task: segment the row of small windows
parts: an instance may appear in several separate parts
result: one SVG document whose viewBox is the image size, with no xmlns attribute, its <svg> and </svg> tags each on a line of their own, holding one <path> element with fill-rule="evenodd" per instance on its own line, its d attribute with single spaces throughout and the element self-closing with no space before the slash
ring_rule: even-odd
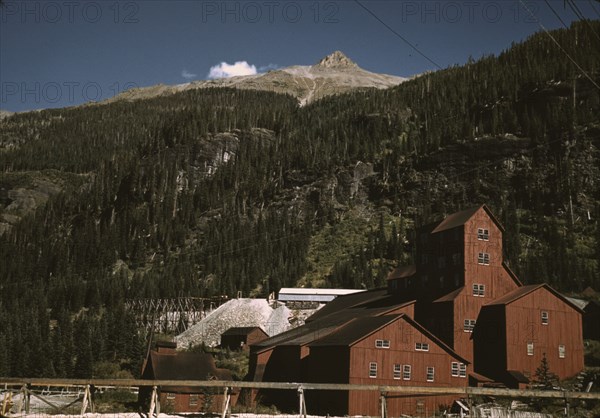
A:
<svg viewBox="0 0 600 418">
<path fill-rule="evenodd" d="M 412 374 L 412 365 L 393 364 L 393 379 L 398 380 L 411 380 Z M 457 362 L 451 362 L 451 376 L 465 378 L 466 376 L 466 364 Z M 378 366 L 377 362 L 369 362 L 369 378 L 378 378 Z M 431 366 L 426 366 L 426 382 L 434 382 L 435 378 L 435 368 Z"/>
<path fill-rule="evenodd" d="M 388 340 L 382 339 L 379 339 L 375 340 L 375 347 L 378 348 L 390 348 L 390 341 Z M 415 350 L 418 351 L 429 351 L 429 344 L 427 343 L 418 342 L 416 343 L 415 344 Z"/>
<path fill-rule="evenodd" d="M 566 356 L 566 349 L 565 345 L 559 345 L 558 348 L 558 357 L 561 358 L 565 358 Z M 527 345 L 527 355 L 529 356 L 533 356 L 534 354 L 534 343 L 532 342 L 528 342 Z"/>
<path fill-rule="evenodd" d="M 398 380 L 411 380 L 412 374 L 412 365 L 393 364 L 393 379 Z M 376 362 L 369 362 L 369 378 L 377 378 L 378 367 Z M 427 382 L 433 382 L 435 378 L 435 371 L 434 367 L 428 366 L 426 369 L 426 378 Z"/>
<path fill-rule="evenodd" d="M 473 332 L 476 324 L 476 319 L 464 319 L 463 328 L 464 332 Z M 485 285 L 481 285 L 473 284 L 473 296 L 485 296 Z M 549 315 L 547 311 L 541 311 L 541 325 L 549 325 Z"/>
</svg>

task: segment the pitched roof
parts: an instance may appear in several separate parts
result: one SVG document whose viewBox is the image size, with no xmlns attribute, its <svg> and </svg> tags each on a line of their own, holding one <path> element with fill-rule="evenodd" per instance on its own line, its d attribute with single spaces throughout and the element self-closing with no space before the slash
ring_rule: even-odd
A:
<svg viewBox="0 0 600 418">
<path fill-rule="evenodd" d="M 368 317 L 358 318 L 353 321 L 349 322 L 334 332 L 309 344 L 310 347 L 325 346 L 351 346 L 365 338 L 380 329 L 398 320 L 403 320 L 423 334 L 439 346 L 445 351 L 465 364 L 471 363 L 463 358 L 437 337 L 409 316 L 405 314 L 397 314 L 395 315 L 387 315 L 376 317 Z"/>
<path fill-rule="evenodd" d="M 258 329 L 259 330 L 266 335 L 267 335 L 261 327 L 256 326 L 254 327 L 234 327 L 230 328 L 221 335 L 224 336 L 244 336 L 249 334 L 253 331 Z"/>
<path fill-rule="evenodd" d="M 581 308 L 576 304 L 571 301 L 566 297 L 545 283 L 540 284 L 528 285 L 517 288 L 501 297 L 496 299 L 489 303 L 483 306 L 507 305 L 541 288 L 544 288 L 558 298 L 578 311 L 582 312 Z"/>
<path fill-rule="evenodd" d="M 151 350 L 150 355 L 142 376 L 143 379 L 162 380 L 207 380 L 216 378 L 220 380 L 232 380 L 231 372 L 225 369 L 220 369 L 216 368 L 212 355 L 205 353 L 199 353 L 179 352 L 175 354 L 165 353 L 159 353 Z M 166 391 L 184 393 L 198 393 L 199 388 L 179 386 L 175 387 L 162 388 Z"/>
<path fill-rule="evenodd" d="M 392 296 L 386 294 L 368 300 L 345 309 L 339 309 L 313 321 L 307 322 L 300 327 L 292 329 L 262 341 L 253 345 L 260 352 L 270 349 L 276 346 L 284 345 L 288 346 L 295 345 L 305 345 L 310 343 L 334 332 L 341 327 L 359 318 L 376 317 L 382 317 L 390 312 L 406 306 L 413 305 L 415 301 L 397 303 Z"/>
<path fill-rule="evenodd" d="M 371 301 L 375 300 L 388 295 L 387 288 L 380 288 L 378 289 L 373 289 L 362 292 L 339 296 L 335 299 L 327 304 L 312 315 L 305 321 L 308 323 L 320 319 L 332 313 Z"/>
<path fill-rule="evenodd" d="M 534 291 L 544 286 L 543 284 L 536 284 L 532 285 L 526 285 L 518 288 L 508 293 L 501 297 L 496 299 L 485 305 L 485 306 L 492 305 L 502 305 L 509 304 Z"/>
<path fill-rule="evenodd" d="M 376 317 L 366 317 L 354 319 L 336 331 L 310 344 L 310 346 L 349 346 L 363 339 L 379 329 L 390 323 L 394 322 L 403 315 L 399 314 L 400 315 L 387 315 Z"/>
<path fill-rule="evenodd" d="M 519 383 L 529 383 L 530 381 L 522 372 L 514 370 L 507 370 L 507 373 Z"/>
<path fill-rule="evenodd" d="M 391 280 L 411 277 L 415 275 L 416 273 L 416 265 L 412 264 L 414 265 L 402 266 L 398 267 L 395 269 L 388 275 L 387 280 Z"/>
<path fill-rule="evenodd" d="M 475 207 L 471 208 L 458 212 L 449 215 L 438 224 L 431 232 L 432 234 L 435 233 L 455 228 L 456 227 L 464 225 L 479 209 L 483 208 L 495 224 L 503 231 L 505 230 L 502 225 L 493 214 L 485 204 Z"/>
</svg>

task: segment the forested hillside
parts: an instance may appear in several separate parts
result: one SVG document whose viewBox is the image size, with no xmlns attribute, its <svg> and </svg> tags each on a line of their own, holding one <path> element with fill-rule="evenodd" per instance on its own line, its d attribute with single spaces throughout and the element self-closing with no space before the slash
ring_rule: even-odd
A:
<svg viewBox="0 0 600 418">
<path fill-rule="evenodd" d="M 600 88 L 600 42 L 591 29 L 600 33 L 598 21 L 552 32 L 560 44 L 597 84 L 592 84 L 545 34 L 539 34 L 499 55 L 418 77 L 390 90 L 369 90 L 327 98 L 301 108 L 293 97 L 266 92 L 222 88 L 190 91 L 150 99 L 17 114 L 1 120 L 0 138 L 0 325 L 0 375 L 99 377 L 138 375 L 146 336 L 138 334 L 123 304 L 127 298 L 232 295 L 264 297 L 283 286 L 306 285 L 353 287 L 380 287 L 392 266 L 412 261 L 414 228 L 460 209 L 487 202 L 506 227 L 506 258 L 525 284 L 546 281 L 563 292 L 578 292 L 588 286 L 600 289 Z"/>
</svg>

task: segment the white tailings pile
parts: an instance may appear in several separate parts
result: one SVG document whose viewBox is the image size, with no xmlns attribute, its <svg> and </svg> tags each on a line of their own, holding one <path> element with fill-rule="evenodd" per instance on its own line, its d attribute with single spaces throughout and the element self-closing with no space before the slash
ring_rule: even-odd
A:
<svg viewBox="0 0 600 418">
<path fill-rule="evenodd" d="M 198 323 L 175 338 L 179 348 L 186 348 L 203 344 L 212 347 L 219 345 L 222 333 L 233 327 L 251 327 L 256 326 L 261 327 L 270 337 L 291 328 L 289 320 L 293 313 L 284 305 L 278 305 L 274 310 L 265 299 L 247 299 L 241 298 L 229 301 L 210 313 Z"/>
</svg>

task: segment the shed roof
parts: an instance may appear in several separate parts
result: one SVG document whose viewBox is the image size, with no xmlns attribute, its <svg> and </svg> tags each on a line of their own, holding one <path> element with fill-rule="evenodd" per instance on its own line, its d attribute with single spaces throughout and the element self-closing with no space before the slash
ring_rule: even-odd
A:
<svg viewBox="0 0 600 418">
<path fill-rule="evenodd" d="M 519 383 L 529 383 L 530 381 L 522 372 L 514 370 L 508 370 L 507 373 Z"/>
<path fill-rule="evenodd" d="M 496 299 L 489 303 L 483 306 L 506 305 L 512 303 L 521 298 L 539 289 L 543 288 L 551 293 L 558 298 L 578 311 L 582 313 L 582 309 L 576 304 L 572 302 L 565 296 L 555 290 L 548 285 L 544 283 L 540 284 L 528 285 L 517 288 L 501 297 Z"/>
<path fill-rule="evenodd" d="M 576 298 L 568 297 L 566 298 L 574 304 L 578 306 L 581 310 L 585 310 L 586 306 L 591 302 L 586 300 Z"/>
<path fill-rule="evenodd" d="M 450 302 L 455 300 L 460 294 L 464 288 L 464 286 L 462 286 L 439 298 L 433 301 L 433 303 L 437 303 Z"/>
</svg>

